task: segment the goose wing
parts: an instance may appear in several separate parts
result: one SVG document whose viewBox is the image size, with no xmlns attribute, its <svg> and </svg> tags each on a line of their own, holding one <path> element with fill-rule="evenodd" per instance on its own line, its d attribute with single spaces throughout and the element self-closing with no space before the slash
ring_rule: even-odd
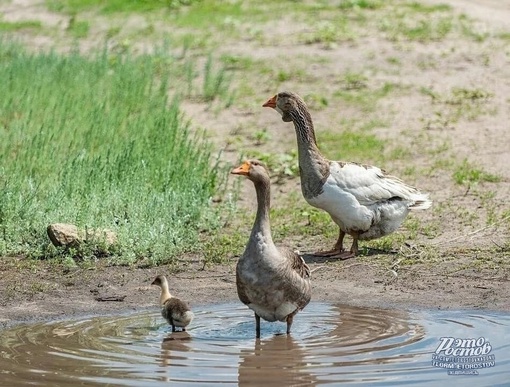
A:
<svg viewBox="0 0 510 387">
<path fill-rule="evenodd" d="M 293 250 L 289 248 L 281 248 L 280 251 L 282 255 L 287 261 L 292 270 L 296 272 L 300 277 L 305 279 L 310 278 L 310 269 L 301 256 Z"/>
<path fill-rule="evenodd" d="M 359 164 L 355 163 L 337 162 L 330 162 L 330 176 L 327 183 L 333 183 L 341 190 L 354 196 L 359 203 L 364 206 L 370 206 L 380 202 L 392 199 L 400 199 L 410 201 L 410 206 L 429 204 L 428 196 L 419 192 L 416 188 L 408 185 L 396 177 L 387 174 L 378 167 Z"/>
<path fill-rule="evenodd" d="M 285 290 L 286 290 L 288 300 L 298 308 L 293 311 L 286 310 L 285 317 L 290 313 L 303 309 L 310 301 L 311 297 L 311 287 L 309 277 L 310 279 L 311 272 L 309 267 L 300 255 L 291 249 L 287 248 L 282 248 L 280 251 L 282 256 L 287 260 L 289 266 L 288 267 L 291 273 L 293 272 L 297 274 L 301 279 L 297 281 L 292 279 L 287 285 Z"/>
<path fill-rule="evenodd" d="M 236 284 L 238 296 L 241 302 L 246 305 L 250 304 L 251 302 L 250 298 L 247 296 L 245 286 L 243 282 L 241 281 L 239 272 L 239 268 L 237 268 L 236 273 Z"/>
</svg>

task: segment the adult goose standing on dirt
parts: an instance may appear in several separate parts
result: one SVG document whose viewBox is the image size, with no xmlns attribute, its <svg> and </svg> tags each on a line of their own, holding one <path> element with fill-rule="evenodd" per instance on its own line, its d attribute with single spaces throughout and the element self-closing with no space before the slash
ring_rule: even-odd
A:
<svg viewBox="0 0 510 387">
<path fill-rule="evenodd" d="M 432 202 L 428 199 L 428 195 L 420 193 L 417 189 L 406 184 L 398 178 L 388 175 L 378 167 L 339 161 L 330 161 L 321 154 L 317 146 L 312 118 L 304 101 L 297 94 L 290 92 L 281 92 L 268 100 L 263 106 L 273 108 L 281 114 L 284 122 L 293 122 L 297 138 L 302 193 L 305 199 L 310 205 L 325 210 L 340 228 L 338 240 L 332 250 L 315 253 L 316 256 L 333 257 L 344 259 L 354 257 L 358 252 L 358 240 L 371 240 L 390 234 L 398 228 L 411 210 L 426 209 L 430 207 Z M 344 251 L 343 242 L 346 233 L 354 239 L 350 251 Z"/>
<path fill-rule="evenodd" d="M 193 313 L 185 302 L 171 295 L 169 291 L 168 281 L 164 275 L 158 275 L 151 284 L 161 287 L 160 300 L 160 304 L 162 308 L 161 313 L 162 315 L 172 327 L 172 332 L 176 332 L 176 327 L 181 327 L 184 332 L 189 324 L 190 324 L 194 317 Z"/>
<path fill-rule="evenodd" d="M 249 240 L 243 254 L 238 261 L 236 271 L 236 282 L 239 299 L 255 313 L 256 329 L 256 337 L 260 338 L 260 317 L 269 322 L 280 321 L 287 321 L 287 334 L 290 333 L 294 315 L 309 303 L 311 296 L 310 270 L 299 254 L 288 248 L 277 248 L 273 242 L 271 234 L 269 217 L 270 205 L 270 178 L 264 165 L 258 160 L 245 161 L 241 166 L 232 170 L 231 174 L 244 175 L 254 183 L 257 197 L 257 212 Z"/>
</svg>

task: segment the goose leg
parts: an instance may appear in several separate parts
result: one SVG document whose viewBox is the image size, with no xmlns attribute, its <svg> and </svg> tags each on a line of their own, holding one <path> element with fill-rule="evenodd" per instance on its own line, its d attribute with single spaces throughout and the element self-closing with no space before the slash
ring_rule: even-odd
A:
<svg viewBox="0 0 510 387">
<path fill-rule="evenodd" d="M 324 251 L 320 251 L 312 254 L 312 255 L 320 257 L 335 257 L 341 255 L 344 251 L 343 245 L 343 241 L 345 236 L 346 235 L 344 231 L 340 230 L 338 239 L 333 249 L 332 250 Z"/>
<path fill-rule="evenodd" d="M 357 232 L 353 232 L 350 234 L 353 238 L 353 243 L 352 243 L 350 251 L 347 251 L 343 252 L 337 256 L 338 258 L 343 260 L 351 258 L 354 258 L 358 253 L 359 252 L 358 247 L 358 243 L 359 233 Z"/>
<path fill-rule="evenodd" d="M 255 312 L 256 328 L 256 338 L 260 338 L 260 316 L 258 316 Z"/>
<path fill-rule="evenodd" d="M 293 314 L 291 314 L 287 316 L 287 328 L 286 333 L 289 334 L 290 334 L 291 328 L 291 326 L 293 322 Z"/>
</svg>

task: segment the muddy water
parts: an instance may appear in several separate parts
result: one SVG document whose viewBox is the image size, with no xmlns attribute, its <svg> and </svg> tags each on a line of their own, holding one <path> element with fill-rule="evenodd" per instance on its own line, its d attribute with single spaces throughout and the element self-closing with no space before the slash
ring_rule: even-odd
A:
<svg viewBox="0 0 510 387">
<path fill-rule="evenodd" d="M 71 386 L 84 385 L 135 386 L 202 386 L 220 384 L 266 386 L 329 385 L 363 383 L 388 386 L 416 384 L 433 386 L 448 383 L 452 385 L 502 386 L 510 384 L 510 315 L 478 311 L 460 312 L 409 312 L 361 308 L 321 303 L 312 303 L 295 318 L 292 335 L 285 335 L 285 323 L 262 323 L 261 340 L 254 339 L 255 327 L 253 316 L 246 307 L 238 304 L 211 305 L 196 309 L 196 317 L 188 332 L 171 333 L 157 311 L 118 316 L 20 326 L 0 332 L 0 386 Z M 465 356 L 457 356 L 456 360 L 433 359 L 433 354 L 442 342 L 445 349 L 450 342 L 446 337 L 454 339 L 478 339 L 464 345 L 489 357 L 467 361 Z M 478 371 L 478 375 L 447 375 L 448 369 L 452 365 Z"/>
</svg>

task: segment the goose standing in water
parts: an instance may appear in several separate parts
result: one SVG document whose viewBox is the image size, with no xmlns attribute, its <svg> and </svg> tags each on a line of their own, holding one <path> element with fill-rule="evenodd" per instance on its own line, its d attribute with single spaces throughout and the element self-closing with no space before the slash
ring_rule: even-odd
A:
<svg viewBox="0 0 510 387">
<path fill-rule="evenodd" d="M 321 154 L 317 146 L 312 118 L 305 103 L 297 94 L 289 92 L 281 92 L 268 100 L 263 106 L 272 108 L 281 114 L 283 122 L 293 122 L 297 138 L 302 193 L 305 199 L 310 205 L 325 210 L 339 227 L 339 237 L 333 249 L 316 253 L 313 255 L 345 259 L 353 257 L 358 254 L 358 240 L 371 240 L 390 234 L 398 228 L 411 210 L 428 209 L 432 204 L 427 194 L 423 194 L 394 176 L 388 175 L 378 167 L 339 161 L 330 161 Z M 354 239 L 350 251 L 344 251 L 343 242 L 346 233 Z"/>
<path fill-rule="evenodd" d="M 176 327 L 181 327 L 184 332 L 189 324 L 190 324 L 194 316 L 193 312 L 189 308 L 186 303 L 175 297 L 170 294 L 167 280 L 164 275 L 158 275 L 151 284 L 161 287 L 160 304 L 162 308 L 161 313 L 162 315 L 172 327 L 172 332 L 176 332 Z"/>
<path fill-rule="evenodd" d="M 239 299 L 254 312 L 256 324 L 256 337 L 260 338 L 260 317 L 269 322 L 280 321 L 287 321 L 287 334 L 290 333 L 294 315 L 309 303 L 311 296 L 310 269 L 299 255 L 291 249 L 285 248 L 278 249 L 273 242 L 271 234 L 269 217 L 270 205 L 270 179 L 267 171 L 263 164 L 256 160 L 245 161 L 241 166 L 232 170 L 232 174 L 243 175 L 253 182 L 257 196 L 257 213 L 245 251 L 238 261 L 236 271 L 236 282 Z"/>
</svg>

